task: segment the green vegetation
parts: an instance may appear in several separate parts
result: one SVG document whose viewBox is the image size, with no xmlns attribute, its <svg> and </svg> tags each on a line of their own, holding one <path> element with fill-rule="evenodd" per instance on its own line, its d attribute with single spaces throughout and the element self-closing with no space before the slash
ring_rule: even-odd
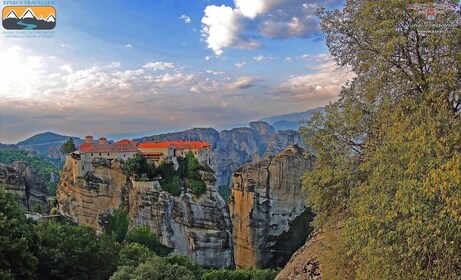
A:
<svg viewBox="0 0 461 280">
<path fill-rule="evenodd" d="M 72 138 L 69 138 L 61 147 L 60 149 L 63 154 L 68 154 L 73 152 L 77 150 L 77 149 L 74 142 Z"/>
<path fill-rule="evenodd" d="M 278 270 L 268 269 L 244 270 L 236 269 L 238 270 L 211 270 L 204 273 L 201 279 L 204 280 L 220 280 L 224 279 L 229 280 L 271 280 L 275 278 L 279 271 Z"/>
<path fill-rule="evenodd" d="M 206 192 L 206 185 L 201 178 L 199 171 L 200 165 L 198 161 L 195 157 L 193 153 L 189 150 L 185 158 L 178 158 L 178 162 L 179 166 L 178 171 L 174 170 L 174 165 L 170 162 L 171 163 L 162 162 L 159 166 L 156 173 L 158 175 L 162 178 L 160 184 L 163 190 L 168 192 L 175 196 L 179 196 L 182 190 L 182 186 L 188 187 L 192 192 L 195 196 L 200 196 Z"/>
<path fill-rule="evenodd" d="M 229 200 L 231 193 L 231 188 L 225 185 L 220 185 L 218 189 L 218 192 L 222 198 L 223 198 L 226 203 L 230 201 Z"/>
<path fill-rule="evenodd" d="M 35 249 L 34 244 L 34 235 L 31 230 L 32 226 L 26 221 L 24 210 L 19 205 L 14 196 L 0 189 L 0 279 L 32 279 L 35 273 L 35 269 L 37 265 L 37 257 L 32 253 Z"/>
<path fill-rule="evenodd" d="M 109 217 L 107 225 L 104 226 L 104 230 L 108 235 L 113 236 L 116 241 L 121 242 L 124 240 L 126 235 L 128 231 L 129 220 L 127 212 L 121 209 L 116 209 Z"/>
<path fill-rule="evenodd" d="M 159 256 L 166 256 L 170 254 L 173 250 L 161 244 L 158 240 L 157 236 L 151 231 L 150 227 L 148 225 L 134 228 L 129 231 L 126 237 L 126 241 L 140 244 L 145 246 Z"/>
<path fill-rule="evenodd" d="M 7 148 L 0 148 L 0 163 L 8 165 L 16 161 L 23 161 L 29 164 L 36 173 L 47 186 L 48 194 L 52 196 L 56 195 L 57 186 L 58 182 L 51 182 L 50 177 L 51 173 L 60 174 L 60 168 L 41 157 L 32 152 L 24 150 Z"/>
<path fill-rule="evenodd" d="M 139 181 L 139 179 L 146 181 L 151 180 L 155 177 L 156 171 L 155 164 L 147 159 L 145 156 L 139 154 L 134 157 L 126 160 L 124 166 L 124 174 L 129 177 L 136 175 Z"/>
<path fill-rule="evenodd" d="M 326 115 L 316 114 L 302 130 L 309 145 L 314 148 L 317 158 L 314 170 L 304 176 L 304 185 L 309 195 L 308 202 L 316 212 L 315 227 L 329 227 L 332 220 L 341 219 L 345 226 L 329 246 L 331 253 L 321 261 L 325 279 L 341 279 L 347 274 L 350 279 L 461 279 L 461 207 L 461 119 L 461 78 L 461 28 L 440 29 L 438 33 L 421 34 L 417 29 L 422 19 L 414 13 L 404 10 L 409 1 L 362 1 L 348 0 L 344 11 L 319 11 L 329 50 L 340 66 L 348 66 L 357 74 L 356 78 L 340 92 L 340 100 L 326 107 Z M 455 21 L 455 14 L 448 13 L 437 18 Z"/>
<path fill-rule="evenodd" d="M 182 189 L 180 179 L 180 170 L 176 171 L 174 170 L 174 166 L 172 162 L 168 163 L 164 162 L 161 162 L 157 170 L 157 174 L 162 178 L 159 183 L 164 191 L 166 191 L 175 196 L 179 196 L 181 193 Z"/>
<path fill-rule="evenodd" d="M 98 280 L 107 279 L 155 279 L 170 280 L 185 279 L 189 280 L 212 279 L 273 279 L 278 272 L 271 270 L 253 270 L 249 271 L 241 270 L 204 270 L 185 256 L 176 256 L 162 257 L 156 254 L 158 248 L 156 238 L 147 227 L 142 227 L 131 230 L 123 242 L 116 242 L 114 234 L 97 234 L 93 228 L 86 226 L 80 226 L 64 222 L 44 221 L 37 223 L 25 218 L 25 213 L 13 196 L 0 189 L 0 279 L 94 279 Z M 151 246 L 152 250 L 138 242 Z M 115 215 L 123 218 L 123 213 Z"/>
</svg>

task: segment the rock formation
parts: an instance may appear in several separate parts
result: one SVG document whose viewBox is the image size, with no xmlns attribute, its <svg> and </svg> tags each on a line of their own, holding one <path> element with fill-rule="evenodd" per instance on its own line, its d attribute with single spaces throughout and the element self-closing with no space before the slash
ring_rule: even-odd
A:
<svg viewBox="0 0 461 280">
<path fill-rule="evenodd" d="M 314 157 L 306 154 L 304 150 L 293 144 L 277 155 L 258 162 L 248 164 L 236 170 L 233 175 L 233 182 L 232 191 L 229 203 L 230 213 L 233 226 L 234 252 L 235 263 L 238 267 L 251 268 L 258 268 L 279 267 L 284 265 L 298 248 L 303 245 L 309 232 L 309 225 L 310 213 L 305 204 L 305 196 L 302 191 L 301 176 L 313 166 Z"/>
<path fill-rule="evenodd" d="M 158 182 L 129 182 L 123 173 L 123 163 L 116 160 L 109 161 L 101 158 L 95 158 L 92 163 L 95 171 L 76 174 L 73 166 L 74 160 L 68 156 L 61 177 L 61 182 L 57 192 L 57 196 L 60 212 L 78 222 L 101 229 L 100 221 L 109 212 L 118 208 L 126 209 L 129 213 L 131 227 L 143 225 L 148 225 L 159 238 L 163 245 L 174 248 L 175 253 L 188 256 L 200 265 L 215 268 L 234 267 L 231 227 L 228 209 L 226 204 L 216 191 L 214 184 L 216 180 L 211 172 L 205 168 L 201 169 L 200 173 L 207 186 L 207 192 L 198 198 L 187 192 L 176 197 L 162 190 Z"/>
<path fill-rule="evenodd" d="M 302 148 L 305 148 L 301 134 L 297 131 L 293 130 L 282 130 L 284 131 L 279 131 L 271 137 L 269 141 L 268 146 L 265 152 L 264 157 L 274 156 L 282 151 L 290 145 L 296 145 Z"/>
<path fill-rule="evenodd" d="M 28 211 L 34 211 L 38 210 L 42 213 L 48 213 L 49 209 L 49 204 L 47 198 L 47 193 L 46 186 L 27 163 L 23 162 L 14 162 L 9 166 L 0 164 L 0 187 L 16 195 L 22 207 L 23 207 Z"/>
<path fill-rule="evenodd" d="M 212 151 L 210 155 L 211 167 L 215 170 L 217 179 L 217 186 L 229 186 L 232 172 L 239 167 L 247 163 L 260 159 L 264 154 L 271 138 L 275 133 L 273 127 L 264 122 L 259 121 L 250 123 L 249 127 L 241 128 L 235 128 L 231 130 L 226 130 L 219 132 L 211 128 L 197 128 L 181 132 L 158 135 L 136 139 L 137 142 L 158 141 L 174 141 L 178 140 L 187 141 L 205 141 L 212 145 Z"/>
</svg>

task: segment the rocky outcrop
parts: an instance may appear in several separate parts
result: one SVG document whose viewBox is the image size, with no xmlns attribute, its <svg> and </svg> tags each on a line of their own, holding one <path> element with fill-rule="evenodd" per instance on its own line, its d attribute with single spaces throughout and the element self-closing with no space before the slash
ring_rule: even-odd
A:
<svg viewBox="0 0 461 280">
<path fill-rule="evenodd" d="M 110 166 L 101 165 L 97 157 L 93 163 L 95 171 L 85 173 L 80 176 L 74 173 L 74 167 L 73 169 L 74 160 L 68 156 L 62 171 L 60 184 L 57 191 L 57 198 L 60 213 L 71 218 L 76 222 L 93 226 L 99 228 L 98 220 L 99 216 L 107 209 L 117 209 L 126 205 L 126 199 L 130 187 L 122 170 L 122 163 L 116 160 L 112 161 Z"/>
<path fill-rule="evenodd" d="M 336 263 L 335 256 L 330 253 L 332 247 L 341 246 L 338 242 L 341 237 L 342 230 L 345 224 L 344 220 L 340 215 L 335 217 L 331 217 L 324 225 L 321 229 L 317 230 L 310 236 L 305 245 L 304 245 L 294 253 L 290 260 L 277 276 L 275 280 L 308 280 L 331 279 L 350 279 L 351 272 L 347 266 L 337 266 L 343 268 L 334 271 L 325 266 L 325 265 Z"/>
<path fill-rule="evenodd" d="M 178 140 L 187 141 L 205 141 L 211 145 L 214 149 L 219 139 L 219 132 L 212 128 L 194 128 L 186 131 L 157 135 L 145 137 L 138 139 L 133 140 L 139 143 L 154 141 L 152 142 L 170 141 L 180 141 Z"/>
<path fill-rule="evenodd" d="M 279 131 L 271 137 L 269 141 L 268 146 L 265 152 L 264 157 L 274 156 L 282 151 L 290 145 L 296 145 L 302 148 L 305 148 L 301 134 L 297 131 L 293 130 L 282 130 L 284 131 Z"/>
<path fill-rule="evenodd" d="M 0 187 L 16 195 L 22 207 L 29 211 L 33 212 L 37 211 L 43 213 L 48 213 L 49 209 L 49 204 L 47 198 L 47 192 L 45 184 L 41 180 L 40 178 L 26 162 L 14 162 L 9 166 L 0 164 Z"/>
<path fill-rule="evenodd" d="M 216 180 L 209 168 L 200 166 L 199 173 L 207 186 L 207 192 L 199 197 L 195 197 L 189 192 L 183 192 L 178 198 L 162 190 L 158 182 L 135 182 L 127 181 L 122 169 L 123 163 L 116 160 L 109 161 L 101 158 L 95 158 L 92 162 L 95 171 L 87 172 L 75 177 L 73 165 L 77 161 L 68 157 L 61 176 L 61 182 L 57 192 L 57 196 L 60 212 L 78 222 L 101 229 L 101 223 L 112 210 L 119 208 L 126 209 L 129 213 L 131 227 L 143 225 L 148 225 L 157 236 L 163 245 L 174 248 L 174 253 L 189 256 L 192 260 L 205 267 L 219 268 L 234 267 L 231 226 L 228 209 L 226 204 L 216 191 L 215 184 Z"/>
<path fill-rule="evenodd" d="M 162 244 L 175 249 L 175 253 L 187 256 L 202 267 L 215 268 L 229 268 L 234 267 L 231 227 L 229 214 L 226 203 L 213 188 L 208 188 L 207 192 L 199 198 L 194 197 L 190 192 L 183 193 L 178 197 L 174 197 L 167 192 L 163 192 L 158 184 L 141 184 L 136 185 L 130 213 L 133 225 L 148 225 L 159 238 Z"/>
<path fill-rule="evenodd" d="M 313 166 L 314 157 L 305 153 L 302 149 L 293 144 L 274 157 L 267 158 L 261 161 L 245 165 L 234 172 L 232 191 L 229 203 L 230 213 L 233 226 L 234 252 L 235 263 L 238 267 L 255 268 L 282 267 L 296 250 L 305 243 L 309 230 L 310 213 L 305 204 L 305 196 L 302 191 L 301 176 Z"/>
</svg>

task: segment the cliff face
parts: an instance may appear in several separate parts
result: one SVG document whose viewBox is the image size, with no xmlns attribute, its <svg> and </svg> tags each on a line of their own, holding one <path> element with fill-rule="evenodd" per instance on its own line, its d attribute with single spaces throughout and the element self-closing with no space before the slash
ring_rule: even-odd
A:
<svg viewBox="0 0 461 280">
<path fill-rule="evenodd" d="M 309 224 L 310 213 L 305 204 L 305 196 L 301 189 L 301 176 L 313 166 L 314 156 L 306 156 L 303 150 L 294 144 L 274 157 L 267 158 L 261 161 L 245 165 L 234 172 L 232 191 L 229 203 L 230 213 L 233 226 L 234 254 L 236 266 L 247 268 L 262 268 L 283 266 L 297 249 L 305 243 L 309 230 Z"/>
<path fill-rule="evenodd" d="M 203 179 L 207 185 L 207 192 L 199 198 L 194 197 L 191 193 L 184 193 L 177 198 L 162 190 L 158 182 L 127 182 L 122 170 L 122 163 L 116 160 L 108 161 L 99 158 L 93 159 L 94 172 L 87 172 L 80 177 L 74 177 L 73 160 L 68 157 L 61 176 L 61 182 L 57 194 L 60 212 L 80 223 L 87 224 L 99 229 L 101 228 L 100 222 L 112 209 L 123 208 L 129 210 L 130 226 L 148 225 L 164 245 L 175 249 L 175 253 L 188 256 L 200 265 L 215 268 L 234 267 L 230 218 L 226 204 L 216 191 L 214 185 L 215 179 L 212 173 L 205 169 L 200 172 Z"/>
<path fill-rule="evenodd" d="M 210 154 L 211 167 L 215 170 L 217 181 L 216 186 L 223 186 L 230 187 L 232 173 L 238 168 L 245 164 L 259 160 L 264 157 L 272 156 L 282 151 L 288 146 L 294 144 L 304 148 L 301 135 L 296 131 L 292 130 L 280 131 L 276 132 L 272 126 L 262 121 L 250 122 L 248 127 L 236 128 L 219 132 L 211 128 L 197 128 L 180 132 L 152 136 L 136 139 L 137 142 L 158 141 L 205 141 L 212 145 L 212 151 Z"/>
<path fill-rule="evenodd" d="M 100 215 L 104 213 L 107 209 L 117 209 L 126 205 L 126 198 L 128 194 L 129 188 L 122 170 L 122 163 L 116 160 L 110 162 L 103 159 L 96 158 L 93 162 L 95 172 L 87 172 L 80 177 L 77 177 L 73 170 L 73 159 L 67 156 L 61 175 L 61 180 L 56 195 L 59 206 L 59 210 L 62 214 L 71 218 L 77 222 L 93 226 L 93 227 L 100 228 L 98 221 Z"/>
<path fill-rule="evenodd" d="M 0 187 L 14 194 L 18 197 L 19 203 L 28 211 L 34 211 L 40 208 L 42 213 L 48 213 L 49 209 L 49 204 L 47 200 L 47 193 L 46 186 L 27 163 L 23 162 L 14 162 L 9 166 L 0 164 Z"/>
<path fill-rule="evenodd" d="M 282 151 L 290 145 L 296 145 L 302 148 L 305 148 L 301 134 L 297 131 L 293 130 L 282 130 L 284 131 L 279 131 L 271 137 L 268 143 L 268 146 L 265 152 L 264 157 L 274 156 Z"/>
</svg>

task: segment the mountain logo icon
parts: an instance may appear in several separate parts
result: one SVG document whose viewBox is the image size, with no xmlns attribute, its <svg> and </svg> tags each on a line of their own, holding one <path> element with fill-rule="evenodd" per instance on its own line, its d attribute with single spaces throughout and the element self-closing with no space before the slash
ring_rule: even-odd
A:
<svg viewBox="0 0 461 280">
<path fill-rule="evenodd" d="M 55 28 L 56 24 L 56 11 L 54 7 L 50 6 L 5 6 L 2 11 L 2 24 L 4 29 L 9 30 L 51 30 Z"/>
</svg>

